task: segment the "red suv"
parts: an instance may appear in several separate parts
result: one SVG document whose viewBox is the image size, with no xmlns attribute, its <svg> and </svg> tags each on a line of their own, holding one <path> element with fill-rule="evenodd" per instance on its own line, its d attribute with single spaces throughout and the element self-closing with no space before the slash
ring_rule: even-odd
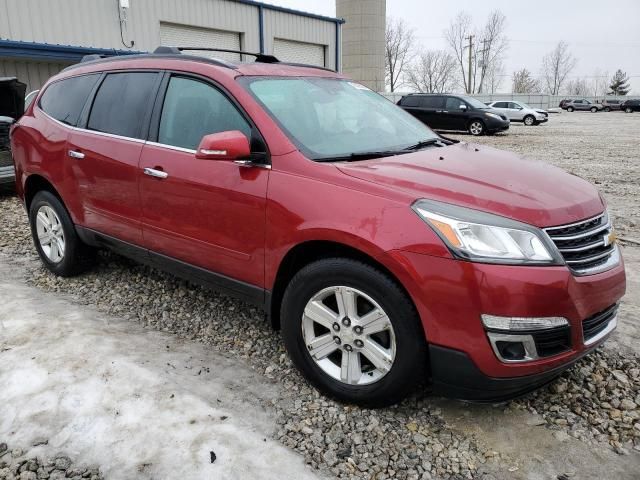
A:
<svg viewBox="0 0 640 480">
<path fill-rule="evenodd" d="M 104 247 L 263 306 L 279 329 L 293 362 L 316 387 L 338 399 L 374 406 L 395 403 L 426 379 L 439 394 L 480 401 L 505 399 L 545 384 L 599 344 L 615 328 L 617 306 L 626 289 L 624 266 L 604 201 L 592 184 L 554 167 L 485 146 L 448 141 L 381 96 L 339 74 L 319 68 L 281 63 L 271 56 L 258 55 L 255 63 L 235 63 L 190 55 L 166 47 L 153 54 L 88 61 L 69 68 L 51 79 L 11 131 L 17 188 L 29 215 L 35 246 L 45 266 L 57 275 L 70 276 L 90 265 L 95 247 Z"/>
</svg>

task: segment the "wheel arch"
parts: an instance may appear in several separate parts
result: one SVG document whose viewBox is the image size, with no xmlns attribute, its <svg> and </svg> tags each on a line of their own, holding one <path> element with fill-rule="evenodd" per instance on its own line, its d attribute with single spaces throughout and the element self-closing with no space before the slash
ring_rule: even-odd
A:
<svg viewBox="0 0 640 480">
<path fill-rule="evenodd" d="M 30 174 L 27 178 L 24 184 L 24 203 L 28 212 L 32 201 L 32 200 L 39 191 L 48 191 L 58 198 L 66 209 L 65 203 L 57 190 L 49 180 L 43 176 L 38 174 Z"/>
<path fill-rule="evenodd" d="M 339 257 L 356 260 L 375 268 L 386 275 L 396 283 L 410 301 L 414 309 L 418 312 L 412 296 L 395 274 L 376 258 L 360 249 L 344 243 L 328 240 L 308 240 L 293 246 L 284 256 L 279 264 L 271 292 L 267 301 L 266 309 L 274 329 L 279 330 L 280 326 L 280 314 L 281 304 L 285 289 L 295 274 L 303 267 L 315 261 L 325 258 Z"/>
</svg>

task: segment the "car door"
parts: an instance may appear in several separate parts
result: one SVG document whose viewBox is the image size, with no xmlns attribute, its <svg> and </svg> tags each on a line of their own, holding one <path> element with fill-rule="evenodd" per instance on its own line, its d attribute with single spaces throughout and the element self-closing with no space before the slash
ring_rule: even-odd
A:
<svg viewBox="0 0 640 480">
<path fill-rule="evenodd" d="M 523 113 L 524 109 L 518 104 L 514 102 L 507 102 L 508 106 L 508 110 L 507 117 L 512 121 L 522 121 L 524 117 Z"/>
<path fill-rule="evenodd" d="M 138 164 L 147 132 L 147 127 L 160 78 L 160 72 L 111 72 L 103 76 L 92 99 L 86 107 L 79 128 L 70 132 L 68 139 L 68 156 L 73 163 L 72 172 L 75 177 L 84 218 L 84 226 L 96 231 L 136 245 L 142 244 L 141 213 L 138 189 L 139 172 Z"/>
<path fill-rule="evenodd" d="M 503 101 L 499 101 L 490 106 L 492 108 L 497 111 L 501 114 L 503 114 L 509 118 L 510 118 L 509 103 L 510 102 Z"/>
<path fill-rule="evenodd" d="M 468 119 L 470 118 L 469 111 L 472 108 L 462 100 L 455 97 L 446 97 L 443 114 L 444 122 L 443 122 L 445 126 L 440 127 L 447 130 L 467 130 Z"/>
<path fill-rule="evenodd" d="M 154 110 L 150 133 L 150 141 L 143 149 L 139 167 L 144 241 L 147 249 L 162 255 L 150 255 L 158 262 L 169 261 L 165 268 L 177 265 L 173 260 L 184 262 L 186 269 L 194 266 L 220 275 L 207 275 L 208 280 L 220 279 L 219 287 L 228 287 L 226 280 L 237 281 L 260 287 L 264 286 L 264 256 L 266 193 L 270 166 L 248 167 L 229 161 L 196 159 L 195 154 L 203 135 L 238 129 L 251 139 L 254 150 L 256 144 L 264 145 L 262 138 L 230 96 L 215 85 L 201 78 L 175 74 L 166 74 Z M 152 175 L 145 174 L 145 169 L 152 169 Z"/>
</svg>

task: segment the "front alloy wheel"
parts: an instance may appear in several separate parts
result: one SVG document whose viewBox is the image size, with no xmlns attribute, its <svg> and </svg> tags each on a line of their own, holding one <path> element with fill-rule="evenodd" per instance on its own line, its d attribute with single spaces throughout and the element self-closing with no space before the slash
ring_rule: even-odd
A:
<svg viewBox="0 0 640 480">
<path fill-rule="evenodd" d="M 294 364 L 313 385 L 326 394 L 343 401 L 374 407 L 388 406 L 399 401 L 425 380 L 428 357 L 423 328 L 413 303 L 398 283 L 387 274 L 368 264 L 348 258 L 326 258 L 306 265 L 294 275 L 286 289 L 282 300 L 280 317 L 284 342 Z"/>
<path fill-rule="evenodd" d="M 531 115 L 527 115 L 524 119 L 524 124 L 527 126 L 531 126 L 535 124 L 535 117 L 534 117 Z"/>
<path fill-rule="evenodd" d="M 302 319 L 302 334 L 311 358 L 321 370 L 336 380 L 349 385 L 365 385 L 377 382 L 389 372 L 393 365 L 396 354 L 396 343 L 394 330 L 387 314 L 371 297 L 357 289 L 344 286 L 336 286 L 322 289 L 310 299 L 305 308 Z"/>
<path fill-rule="evenodd" d="M 475 120 L 470 123 L 469 127 L 469 131 L 472 135 L 477 136 L 481 135 L 484 131 L 484 125 L 481 121 L 477 120 Z"/>
</svg>

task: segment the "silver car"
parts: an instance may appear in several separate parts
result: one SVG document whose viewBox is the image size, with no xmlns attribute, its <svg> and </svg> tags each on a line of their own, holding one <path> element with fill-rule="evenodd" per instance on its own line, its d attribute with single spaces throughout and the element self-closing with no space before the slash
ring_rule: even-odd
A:
<svg viewBox="0 0 640 480">
<path fill-rule="evenodd" d="M 598 112 L 604 109 L 603 105 L 593 103 L 588 100 L 584 99 L 577 99 L 569 101 L 566 105 L 566 109 L 568 112 L 579 111 L 590 111 L 594 113 Z"/>
<path fill-rule="evenodd" d="M 540 109 L 536 109 L 522 102 L 516 101 L 494 101 L 487 104 L 489 106 L 507 116 L 511 122 L 522 122 L 528 126 L 537 125 L 548 121 L 548 113 L 544 110 Z"/>
</svg>

